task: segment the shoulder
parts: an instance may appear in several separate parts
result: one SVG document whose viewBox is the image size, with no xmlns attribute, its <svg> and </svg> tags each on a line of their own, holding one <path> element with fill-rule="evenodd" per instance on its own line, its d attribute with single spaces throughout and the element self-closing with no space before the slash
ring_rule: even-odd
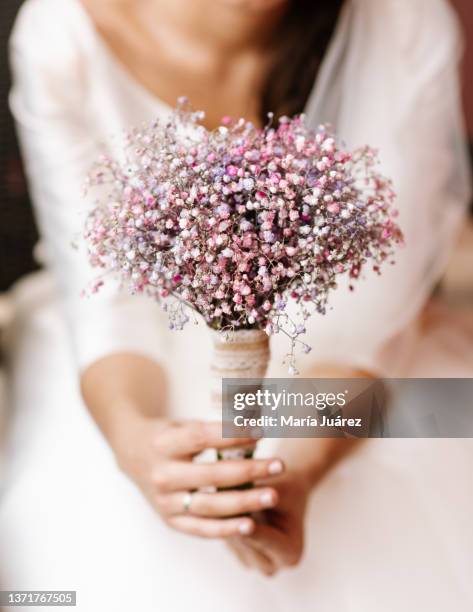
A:
<svg viewBox="0 0 473 612">
<path fill-rule="evenodd" d="M 425 64 L 435 65 L 444 60 L 458 60 L 461 56 L 463 45 L 461 28 L 455 11 L 447 0 L 351 0 L 354 6 L 355 11 L 370 28 L 377 33 L 378 40 L 382 40 L 387 53 L 389 53 L 389 48 L 403 57 L 414 67 Z"/>
<path fill-rule="evenodd" d="M 9 41 L 9 53 L 12 72 L 14 89 L 35 91 L 36 104 L 50 105 L 80 99 L 85 100 L 90 76 L 90 33 L 76 0 L 25 0 L 18 14 Z"/>
<path fill-rule="evenodd" d="M 18 13 L 9 41 L 10 53 L 18 53 L 25 58 L 34 60 L 35 65 L 54 66 L 60 67 L 78 59 L 84 47 L 84 23 L 77 5 L 78 0 L 25 0 Z"/>
</svg>

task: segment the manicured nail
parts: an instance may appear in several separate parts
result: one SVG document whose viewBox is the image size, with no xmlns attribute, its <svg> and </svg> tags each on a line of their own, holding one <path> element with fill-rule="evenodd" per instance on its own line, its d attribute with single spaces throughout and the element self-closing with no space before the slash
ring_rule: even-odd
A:
<svg viewBox="0 0 473 612">
<path fill-rule="evenodd" d="M 253 527 L 251 523 L 247 521 L 240 523 L 240 524 L 238 528 L 240 533 L 243 535 L 249 535 L 252 531 Z"/>
<path fill-rule="evenodd" d="M 263 506 L 268 507 L 272 506 L 274 503 L 274 498 L 273 493 L 269 491 L 266 491 L 262 493 L 260 497 L 260 501 Z"/>
<path fill-rule="evenodd" d="M 280 460 L 276 460 L 274 461 L 273 461 L 269 464 L 268 469 L 269 474 L 276 475 L 282 473 L 283 469 L 283 465 L 281 461 Z"/>
</svg>

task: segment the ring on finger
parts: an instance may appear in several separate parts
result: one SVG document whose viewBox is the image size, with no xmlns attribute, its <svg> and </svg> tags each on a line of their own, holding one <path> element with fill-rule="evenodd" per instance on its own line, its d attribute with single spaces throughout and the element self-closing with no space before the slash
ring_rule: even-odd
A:
<svg viewBox="0 0 473 612">
<path fill-rule="evenodd" d="M 185 514 L 189 514 L 194 494 L 195 493 L 191 491 L 187 491 L 184 495 L 183 502 L 183 509 Z"/>
</svg>

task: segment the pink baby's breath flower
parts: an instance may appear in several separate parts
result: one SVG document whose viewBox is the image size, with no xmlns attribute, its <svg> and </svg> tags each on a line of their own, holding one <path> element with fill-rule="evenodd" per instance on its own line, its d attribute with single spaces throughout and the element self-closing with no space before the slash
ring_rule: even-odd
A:
<svg viewBox="0 0 473 612">
<path fill-rule="evenodd" d="M 242 119 L 236 122 L 225 116 L 219 129 L 210 132 L 201 125 L 202 113 L 193 112 L 183 98 L 171 118 L 131 132 L 127 140 L 128 164 L 122 165 L 111 157 L 103 155 L 89 177 L 89 186 L 110 184 L 109 196 L 100 201 L 91 212 L 85 230 L 91 264 L 117 275 L 132 293 L 145 292 L 165 306 L 173 329 L 182 329 L 189 318 L 186 309 L 191 308 L 199 312 L 210 327 L 221 330 L 259 328 L 269 335 L 284 330 L 291 342 L 291 352 L 306 328 L 305 320 L 314 312 L 324 314 L 329 296 L 341 273 L 356 279 L 370 265 L 377 273 L 384 261 L 391 260 L 395 245 L 403 240 L 401 232 L 393 219 L 397 213 L 393 208 L 394 194 L 391 183 L 376 171 L 376 154 L 368 147 L 346 152 L 328 128 L 308 129 L 303 116 L 281 119 L 278 124 L 259 129 Z M 294 304 L 297 308 L 298 322 L 294 320 Z M 300 343 L 304 352 L 311 348 Z M 103 283 L 98 281 L 93 292 Z"/>
</svg>

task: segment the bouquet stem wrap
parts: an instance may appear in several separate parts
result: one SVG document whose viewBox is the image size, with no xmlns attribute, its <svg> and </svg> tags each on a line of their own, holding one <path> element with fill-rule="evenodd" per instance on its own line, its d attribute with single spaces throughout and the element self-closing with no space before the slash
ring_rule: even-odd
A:
<svg viewBox="0 0 473 612">
<path fill-rule="evenodd" d="M 222 378 L 229 378 L 253 379 L 254 383 L 265 378 L 270 356 L 268 335 L 263 330 L 253 329 L 251 330 L 239 330 L 228 332 L 222 332 L 212 331 L 212 337 L 213 349 L 211 361 L 211 397 L 212 411 L 220 416 L 222 412 Z M 223 450 L 218 453 L 218 459 L 238 459 L 253 457 L 253 447 L 242 446 Z"/>
</svg>

